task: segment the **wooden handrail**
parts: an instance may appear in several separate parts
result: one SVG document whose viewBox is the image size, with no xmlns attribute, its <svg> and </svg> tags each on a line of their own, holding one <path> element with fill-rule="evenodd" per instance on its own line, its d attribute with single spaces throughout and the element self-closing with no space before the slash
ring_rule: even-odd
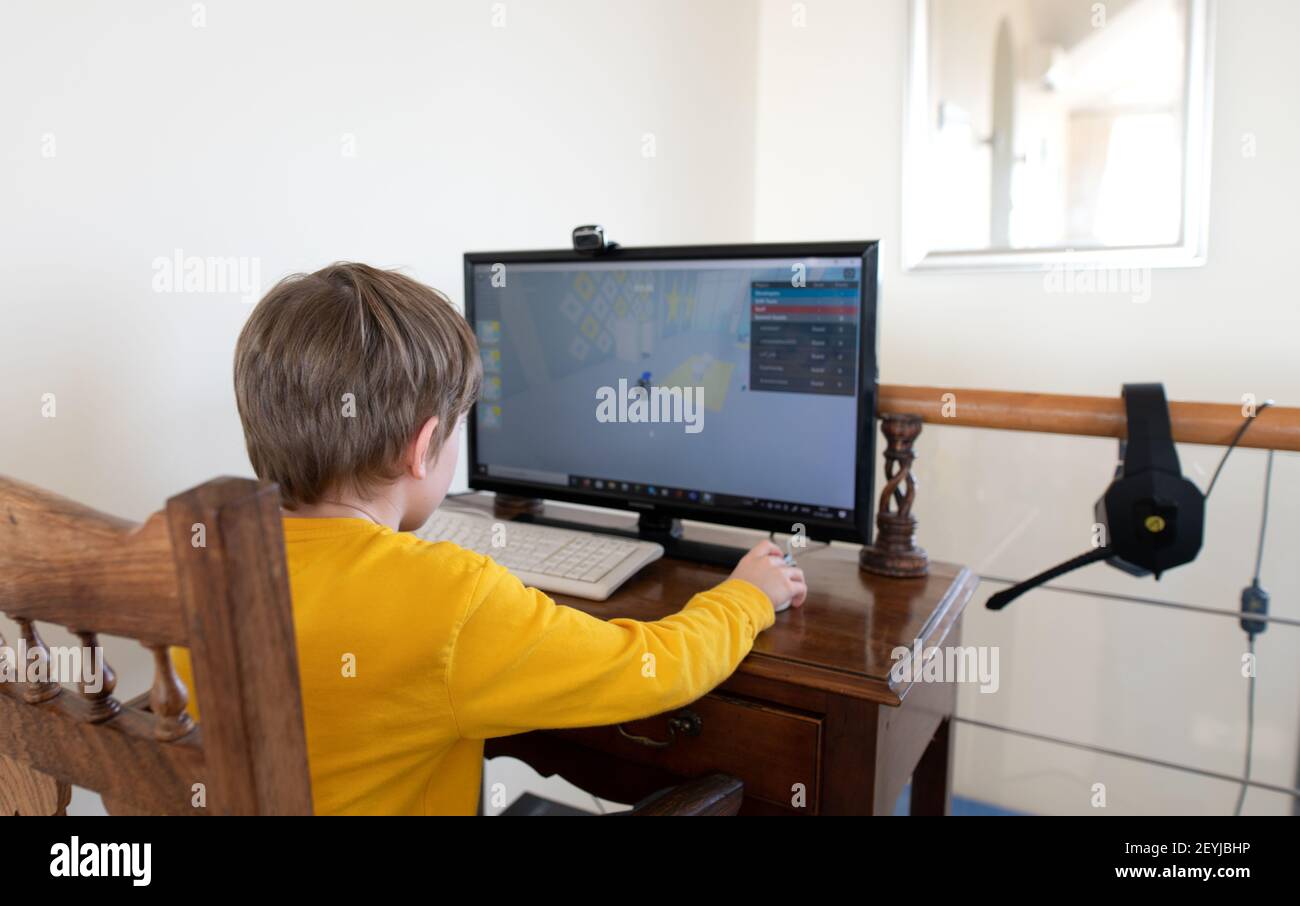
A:
<svg viewBox="0 0 1300 906">
<path fill-rule="evenodd" d="M 928 423 L 1009 430 L 1119 438 L 1125 434 L 1126 419 L 1122 398 L 1079 396 L 920 386 L 880 385 L 878 407 L 879 414 L 916 414 Z M 1170 410 L 1174 440 L 1179 442 L 1227 446 L 1243 424 L 1243 405 L 1170 401 Z M 1239 446 L 1300 452 L 1300 408 L 1273 406 L 1258 412 L 1257 420 L 1241 439 Z"/>
</svg>

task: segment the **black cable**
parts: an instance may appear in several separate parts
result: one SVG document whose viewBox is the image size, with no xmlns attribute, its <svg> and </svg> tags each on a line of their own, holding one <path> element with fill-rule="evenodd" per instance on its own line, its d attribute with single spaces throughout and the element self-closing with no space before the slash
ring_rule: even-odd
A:
<svg viewBox="0 0 1300 906">
<path fill-rule="evenodd" d="M 1234 816 L 1241 816 L 1244 802 L 1251 778 L 1252 757 L 1253 751 L 1253 733 L 1255 706 L 1256 676 L 1255 651 L 1255 637 L 1252 633 L 1249 637 L 1249 651 L 1251 658 L 1251 670 L 1248 680 L 1247 733 L 1244 774 L 1241 787 L 1234 811 Z"/>
<path fill-rule="evenodd" d="M 1247 791 L 1250 783 L 1253 755 L 1253 737 L 1257 675 L 1257 664 L 1255 654 L 1256 632 L 1248 632 L 1248 649 L 1250 660 L 1250 673 L 1248 679 L 1248 691 L 1245 762 L 1242 786 L 1234 810 L 1234 816 L 1241 816 Z M 1258 591 L 1265 543 L 1271 492 L 1271 481 L 1274 458 L 1274 451 L 1270 449 L 1267 454 L 1260 529 L 1252 587 Z M 1243 425 L 1243 431 L 1239 432 L 1238 439 L 1244 431 Z"/>
<path fill-rule="evenodd" d="M 1260 404 L 1254 415 L 1245 418 L 1241 426 L 1228 447 L 1214 473 L 1204 496 L 1208 499 L 1229 456 L 1250 426 L 1264 410 L 1274 405 L 1273 400 L 1267 400 Z"/>
<path fill-rule="evenodd" d="M 1253 579 L 1254 584 L 1258 585 L 1260 576 L 1269 511 L 1269 504 L 1274 456 L 1274 451 L 1270 449 L 1267 455 L 1263 503 L 1257 555 Z"/>
</svg>

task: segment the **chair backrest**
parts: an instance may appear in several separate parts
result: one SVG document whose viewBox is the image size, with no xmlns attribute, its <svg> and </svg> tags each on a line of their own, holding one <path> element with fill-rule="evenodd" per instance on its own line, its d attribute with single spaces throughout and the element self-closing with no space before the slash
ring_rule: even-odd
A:
<svg viewBox="0 0 1300 906">
<path fill-rule="evenodd" d="M 165 509 L 138 526 L 33 487 L 0 476 L 0 612 L 17 622 L 20 640 L 0 641 L 0 655 L 22 682 L 0 682 L 0 808 L 7 812 L 60 812 L 68 802 L 68 783 L 100 792 L 110 813 L 171 814 L 310 814 L 311 791 L 277 486 L 244 479 L 218 478 L 168 500 Z M 111 669 L 104 669 L 102 685 L 64 686 L 35 664 L 53 665 L 36 622 L 63 624 L 93 651 L 99 633 L 134 638 L 153 653 L 155 674 L 146 705 L 115 700 Z M 168 647 L 188 647 L 201 714 L 201 729 L 186 716 L 187 691 L 177 677 Z"/>
</svg>

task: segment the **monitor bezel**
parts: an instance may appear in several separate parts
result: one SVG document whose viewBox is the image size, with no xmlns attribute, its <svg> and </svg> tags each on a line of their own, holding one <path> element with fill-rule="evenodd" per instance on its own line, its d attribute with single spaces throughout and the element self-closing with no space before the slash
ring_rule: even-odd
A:
<svg viewBox="0 0 1300 906">
<path fill-rule="evenodd" d="M 522 263 L 594 263 L 712 259 L 787 258 L 859 258 L 862 263 L 858 352 L 858 400 L 853 523 L 802 518 L 808 538 L 870 544 L 874 519 L 875 422 L 878 397 L 878 304 L 880 295 L 879 240 L 677 246 L 618 247 L 594 255 L 566 249 L 464 253 L 464 302 L 466 319 L 477 335 L 472 270 L 479 265 Z M 788 514 L 772 515 L 748 508 L 697 504 L 670 499 L 662 501 L 633 500 L 604 492 L 478 475 L 477 401 L 467 416 L 468 484 L 471 489 L 602 507 L 778 533 L 789 533 L 794 525 Z"/>
</svg>

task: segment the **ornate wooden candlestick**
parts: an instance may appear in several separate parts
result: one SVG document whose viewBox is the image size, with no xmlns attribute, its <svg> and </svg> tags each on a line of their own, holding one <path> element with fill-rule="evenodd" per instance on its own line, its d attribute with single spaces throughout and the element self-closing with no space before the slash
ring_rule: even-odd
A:
<svg viewBox="0 0 1300 906">
<path fill-rule="evenodd" d="M 872 573 L 894 577 L 920 577 L 928 574 L 928 555 L 915 542 L 916 519 L 910 514 L 915 495 L 916 482 L 910 471 L 915 458 L 914 442 L 922 429 L 922 416 L 907 414 L 886 414 L 881 417 L 881 429 L 886 441 L 884 454 L 886 483 L 882 491 L 876 521 L 878 530 L 874 543 L 863 548 L 860 554 L 860 567 Z"/>
</svg>

